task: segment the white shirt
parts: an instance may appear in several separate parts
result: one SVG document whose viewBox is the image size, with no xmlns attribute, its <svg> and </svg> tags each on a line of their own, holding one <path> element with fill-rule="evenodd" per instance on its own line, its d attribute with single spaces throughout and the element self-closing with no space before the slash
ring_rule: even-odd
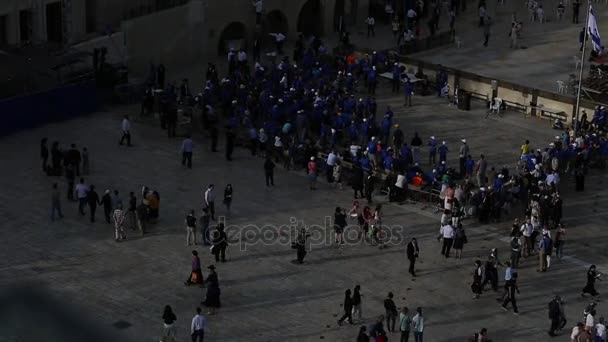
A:
<svg viewBox="0 0 608 342">
<path fill-rule="evenodd" d="M 246 52 L 242 51 L 239 51 L 238 53 L 238 57 L 237 57 L 239 62 L 243 62 L 247 60 L 247 56 Z"/>
<path fill-rule="evenodd" d="M 366 23 L 369 25 L 375 25 L 375 19 L 373 17 L 369 17 L 366 19 Z"/>
<path fill-rule="evenodd" d="M 127 118 L 123 118 L 122 123 L 122 130 L 123 132 L 127 132 L 130 131 L 130 122 Z"/>
<path fill-rule="evenodd" d="M 423 332 L 424 326 L 424 317 L 421 316 L 417 313 L 412 320 L 412 326 L 414 331 L 417 332 Z"/>
<path fill-rule="evenodd" d="M 410 18 L 415 18 L 417 15 L 416 11 L 413 9 L 409 9 L 407 13 L 407 17 Z"/>
<path fill-rule="evenodd" d="M 87 197 L 87 193 L 89 189 L 88 186 L 82 183 L 78 183 L 75 188 L 75 192 L 77 196 L 77 198 L 85 198 Z"/>
<path fill-rule="evenodd" d="M 596 335 L 597 336 L 605 340 L 607 336 L 606 331 L 606 327 L 604 324 L 600 323 L 599 323 L 595 325 Z"/>
<path fill-rule="evenodd" d="M 532 233 L 533 229 L 533 226 L 529 223 L 525 223 L 521 226 L 520 231 L 524 237 L 530 237 Z"/>
<path fill-rule="evenodd" d="M 207 189 L 205 192 L 204 197 L 206 205 L 207 204 L 211 202 L 214 202 L 215 198 L 215 194 L 213 190 L 214 189 Z"/>
<path fill-rule="evenodd" d="M 336 164 L 337 158 L 336 154 L 332 152 L 328 155 L 326 162 L 328 166 L 332 166 L 332 167 Z"/>
<path fill-rule="evenodd" d="M 404 183 L 406 178 L 404 175 L 399 174 L 397 177 L 397 182 L 396 180 L 395 186 L 402 189 L 404 187 Z"/>
<path fill-rule="evenodd" d="M 263 11 L 263 2 L 262 0 L 258 0 L 257 2 L 256 0 L 254 4 L 256 13 L 261 14 Z"/>
<path fill-rule="evenodd" d="M 481 6 L 479 9 L 479 17 L 485 17 L 486 13 L 486 11 L 485 7 Z"/>
<path fill-rule="evenodd" d="M 588 328 L 592 329 L 594 326 L 594 319 L 593 315 L 589 314 L 587 314 L 585 325 Z"/>
<path fill-rule="evenodd" d="M 571 338 L 571 342 L 576 342 L 576 340 L 580 333 L 578 326 L 574 326 L 576 327 L 573 327 L 570 337 Z"/>
<path fill-rule="evenodd" d="M 207 319 L 202 315 L 198 314 L 193 317 L 191 325 L 191 333 L 194 333 L 194 331 L 203 330 L 203 331 L 207 331 Z"/>
<path fill-rule="evenodd" d="M 454 236 L 454 231 L 453 227 L 449 224 L 447 224 L 440 228 L 440 233 L 443 237 L 445 239 L 452 239 Z"/>
<path fill-rule="evenodd" d="M 285 40 L 285 35 L 283 35 L 283 34 L 279 32 L 280 33 L 271 33 L 270 35 L 274 36 L 276 41 L 276 42 L 280 42 L 284 40 Z"/>
</svg>

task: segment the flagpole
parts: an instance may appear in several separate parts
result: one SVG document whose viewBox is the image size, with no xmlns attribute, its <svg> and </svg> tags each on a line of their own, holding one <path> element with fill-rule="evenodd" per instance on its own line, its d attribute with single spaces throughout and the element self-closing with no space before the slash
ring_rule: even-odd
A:
<svg viewBox="0 0 608 342">
<path fill-rule="evenodd" d="M 584 36 L 582 53 L 581 60 L 579 76 L 579 81 L 578 85 L 576 102 L 575 111 L 575 116 L 574 129 L 575 135 L 578 131 L 579 127 L 579 121 L 580 101 L 582 85 L 583 77 L 583 73 L 585 62 L 585 54 L 586 50 L 587 38 L 589 34 L 589 15 L 591 3 L 590 0 L 588 0 L 588 6 L 586 14 L 585 26 L 584 31 L 585 32 Z"/>
</svg>

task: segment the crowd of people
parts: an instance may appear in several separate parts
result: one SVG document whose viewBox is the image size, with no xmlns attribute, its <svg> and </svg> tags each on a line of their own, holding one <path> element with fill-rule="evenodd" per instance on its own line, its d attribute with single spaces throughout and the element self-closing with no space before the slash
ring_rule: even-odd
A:
<svg viewBox="0 0 608 342">
<path fill-rule="evenodd" d="M 499 298 L 503 309 L 518 313 L 516 293 L 520 265 L 532 256 L 538 256 L 538 272 L 549 271 L 553 252 L 560 260 L 566 240 L 566 229 L 562 221 L 561 177 L 574 177 L 577 191 L 584 191 L 585 176 L 591 168 L 605 166 L 608 144 L 605 132 L 606 110 L 598 107 L 590 122 L 584 112 L 577 131 L 559 124 L 554 127 L 562 132 L 545 147 L 533 149 L 527 140 L 521 147 L 521 157 L 515 166 L 492 166 L 483 153 L 472 153 L 465 137 L 452 152 L 452 145 L 434 136 L 423 138 L 415 131 L 408 145 L 406 134 L 394 120 L 394 110 L 389 107 L 379 111 L 375 96 L 380 73 L 387 71 L 393 74 L 393 90 L 398 92 L 402 82 L 406 106 L 410 106 L 414 85 L 392 57 L 381 52 L 358 56 L 351 51 L 342 55 L 332 56 L 320 38 L 299 36 L 293 57 L 281 56 L 280 60 L 262 61 L 258 53 L 250 63 L 245 51 L 230 51 L 227 76 L 220 78 L 216 66 L 209 64 L 202 92 L 192 93 L 187 79 L 178 87 L 170 83 L 165 85 L 165 66 L 154 68 L 142 111 L 151 111 L 154 87 L 164 88 L 160 99 L 161 117 L 171 138 L 178 106 L 192 106 L 201 112 L 202 125 L 211 140 L 210 149 L 215 152 L 221 128 L 226 134 L 226 159 L 231 160 L 232 150 L 237 142 L 248 148 L 252 154 L 265 156 L 266 186 L 274 186 L 273 170 L 276 163 L 285 167 L 306 170 L 311 190 L 315 190 L 318 175 L 325 171 L 327 181 L 341 188 L 343 183 L 351 183 L 355 199 L 351 209 L 336 208 L 334 215 L 335 242 L 342 245 L 348 217 L 357 221 L 360 237 L 373 244 L 383 245 L 381 205 L 372 205 L 377 189 L 386 190 L 390 202 L 409 199 L 411 189 L 438 193 L 436 205 L 443 211 L 438 239 L 442 241 L 441 254 L 448 259 L 453 248 L 457 259 L 468 241 L 463 223 L 474 219 L 483 224 L 504 222 L 506 217 L 515 215 L 510 235 L 510 256 L 503 264 L 495 247 L 489 252 L 487 260 L 476 260 L 471 287 L 474 298 L 480 298 L 488 284 L 497 292 L 499 288 L 499 267 L 504 267 L 504 292 Z M 118 190 L 106 190 L 100 198 L 92 184 L 86 184 L 84 177 L 75 185 L 76 176 L 89 175 L 91 168 L 87 148 L 79 150 L 74 143 L 66 150 L 54 141 L 49 152 L 46 137 L 41 142 L 42 170 L 51 177 L 66 176 L 68 201 L 78 201 L 78 212 L 84 216 L 87 204 L 91 223 L 95 221 L 96 206 L 103 205 L 105 222 L 114 224 L 116 242 L 126 240 L 125 227 L 144 233 L 159 218 L 160 194 L 144 185 L 139 202 L 134 192 L 130 192 L 126 212 Z M 407 341 L 411 330 L 416 341 L 422 341 L 425 320 L 420 306 L 412 318 L 407 307 L 397 308 L 390 291 L 383 303 L 386 311 L 373 325 L 360 327 L 358 341 L 387 341 L 384 321 L 389 332 L 394 332 L 397 318 L 402 341 Z M 216 262 L 224 262 L 228 240 L 220 222 L 210 238 L 210 222 L 215 220 L 214 185 L 210 184 L 203 195 L 202 216 L 197 219 L 195 210 L 188 212 L 185 220 L 187 245 L 197 245 L 198 223 L 203 244 L 211 246 Z M 220 287 L 215 265 L 208 266 L 209 274 L 204 278 L 198 251 L 192 251 L 192 268 L 185 285 L 207 286 L 207 295 L 204 304 L 212 315 L 220 305 Z M 352 322 L 356 313 L 361 321 L 361 286 L 345 290 L 344 315 L 337 323 Z M 573 329 L 573 341 L 586 341 L 579 337 L 590 333 L 605 339 L 605 329 L 593 322 L 594 311 L 590 311 L 584 324 Z M 550 335 L 555 335 L 565 325 L 561 298 L 556 297 L 549 306 L 551 325 Z M 192 339 L 203 339 L 208 322 L 198 307 L 190 328 Z M 308 233 L 299 229 L 292 245 L 297 253 L 296 263 L 304 263 Z M 415 262 L 421 251 L 413 237 L 406 247 L 410 275 L 416 276 Z M 174 322 L 178 319 L 168 305 L 163 314 L 165 336 L 175 336 Z M 193 140 L 188 136 L 182 143 L 182 165 L 192 168 Z M 53 185 L 51 220 L 63 217 L 58 185 Z M 597 296 L 594 284 L 599 275 L 593 265 L 587 273 L 587 284 L 581 293 Z M 131 123 L 127 115 L 122 120 L 120 144 L 131 146 Z M 419 13 L 426 13 L 422 7 L 408 14 L 406 33 L 415 27 Z M 447 81 L 447 74 L 441 70 L 434 81 L 438 95 Z M 234 191 L 229 183 L 224 190 L 224 204 L 229 212 Z M 475 341 L 489 341 L 486 328 L 474 335 Z M 427 93 L 430 83 L 422 71 L 418 70 L 415 78 L 421 78 Z M 451 11 L 456 11 L 467 2 L 452 0 Z M 440 13 L 432 10 L 430 25 L 436 25 Z M 449 153 L 458 153 L 458 164 L 450 165 Z M 367 19 L 372 36 L 375 18 Z M 360 204 L 359 197 L 367 200 L 367 206 Z M 320 152 L 327 153 L 327 158 L 318 158 Z M 481 17 L 481 26 L 490 24 Z M 345 162 L 352 166 L 349 170 L 344 169 Z"/>
</svg>

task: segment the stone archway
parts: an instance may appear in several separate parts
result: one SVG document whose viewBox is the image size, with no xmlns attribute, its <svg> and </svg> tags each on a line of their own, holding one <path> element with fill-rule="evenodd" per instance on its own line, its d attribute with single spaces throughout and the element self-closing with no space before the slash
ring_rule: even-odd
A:
<svg viewBox="0 0 608 342">
<path fill-rule="evenodd" d="M 321 0 L 308 0 L 302 7 L 298 16 L 297 27 L 297 31 L 302 33 L 305 35 L 309 35 L 322 36 L 324 32 L 324 10 L 322 5 Z"/>
<path fill-rule="evenodd" d="M 247 30 L 245 25 L 241 22 L 230 22 L 222 31 L 219 37 L 218 48 L 218 55 L 225 55 L 232 47 L 236 50 L 242 48 L 246 48 L 247 44 Z"/>
<path fill-rule="evenodd" d="M 288 22 L 286 15 L 282 11 L 278 10 L 272 10 L 266 15 L 265 22 L 265 28 L 268 33 L 275 33 L 280 32 L 287 35 L 289 29 Z"/>
</svg>

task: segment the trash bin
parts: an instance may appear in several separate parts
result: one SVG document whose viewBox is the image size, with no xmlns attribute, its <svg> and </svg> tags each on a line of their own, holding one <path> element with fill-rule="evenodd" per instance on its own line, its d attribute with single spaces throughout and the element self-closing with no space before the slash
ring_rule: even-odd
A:
<svg viewBox="0 0 608 342">
<path fill-rule="evenodd" d="M 458 95 L 458 109 L 463 110 L 467 110 L 467 111 L 471 109 L 471 93 L 465 91 L 459 90 Z"/>
</svg>

